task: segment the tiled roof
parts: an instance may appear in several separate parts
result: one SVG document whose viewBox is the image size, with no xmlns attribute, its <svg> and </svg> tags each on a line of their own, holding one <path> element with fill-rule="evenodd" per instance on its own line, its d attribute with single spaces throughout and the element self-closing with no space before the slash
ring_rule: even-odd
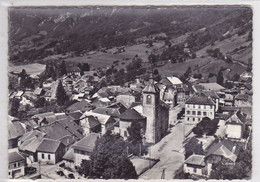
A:
<svg viewBox="0 0 260 182">
<path fill-rule="evenodd" d="M 89 128 L 93 128 L 101 124 L 100 123 L 99 121 L 96 117 L 92 116 L 87 116 L 85 119 L 87 127 Z"/>
<path fill-rule="evenodd" d="M 73 145 L 72 148 L 81 150 L 89 152 L 92 152 L 95 146 L 96 140 L 98 139 L 99 135 L 100 134 L 94 133 L 90 133 L 90 134 L 81 139 L 81 140 Z"/>
<path fill-rule="evenodd" d="M 76 112 L 69 113 L 69 116 L 73 118 L 75 120 L 79 120 L 80 118 L 83 114 L 79 111 L 74 111 Z"/>
<path fill-rule="evenodd" d="M 203 91 L 203 93 L 204 93 L 208 96 L 209 96 L 214 99 L 219 99 L 219 97 L 216 92 L 217 91 L 211 90 L 206 90 L 208 91 Z"/>
<path fill-rule="evenodd" d="M 21 136 L 25 133 L 25 130 L 22 125 L 19 121 L 12 121 L 10 116 L 9 118 L 8 116 L 8 139 L 14 139 Z"/>
<path fill-rule="evenodd" d="M 16 152 L 12 152 L 8 154 L 8 162 L 11 163 L 23 160 L 25 160 L 23 156 L 17 152 L 15 151 Z"/>
<path fill-rule="evenodd" d="M 87 111 L 82 115 L 81 119 L 82 119 L 88 116 L 92 116 L 96 117 L 101 124 L 104 125 L 108 122 L 111 117 L 111 116 L 103 114 L 96 113 Z"/>
<path fill-rule="evenodd" d="M 60 145 L 61 145 L 61 142 L 59 141 L 57 141 L 49 139 L 44 138 L 40 144 L 37 149 L 38 152 L 42 152 L 55 153 Z"/>
<path fill-rule="evenodd" d="M 204 163 L 205 156 L 201 155 L 196 155 L 195 154 L 191 155 L 187 160 L 186 158 L 185 164 L 189 164 L 201 166 L 205 166 L 205 161 Z"/>
<path fill-rule="evenodd" d="M 199 85 L 200 85 L 205 88 L 202 90 L 217 90 L 215 91 L 220 90 L 226 89 L 225 88 L 217 83 L 199 83 Z"/>
<path fill-rule="evenodd" d="M 188 104 L 192 104 L 205 105 L 215 105 L 214 101 L 210 98 L 212 97 L 205 96 L 207 95 L 200 93 L 202 94 L 195 94 L 191 97 L 184 103 Z"/>
<path fill-rule="evenodd" d="M 144 117 L 138 113 L 135 109 L 131 108 L 129 109 L 125 112 L 123 114 L 119 115 L 119 118 L 122 120 L 131 120 L 129 121 L 134 120 L 139 120 L 144 119 Z"/>
<path fill-rule="evenodd" d="M 27 141 L 25 140 L 29 140 L 33 138 L 36 138 L 45 136 L 45 133 L 42 132 L 37 130 L 34 130 L 30 131 L 24 134 L 19 140 L 22 142 Z"/>
<path fill-rule="evenodd" d="M 240 148 L 238 147 L 236 143 L 229 140 L 221 140 L 223 141 L 214 144 L 209 148 L 207 153 L 206 156 L 213 155 L 211 154 L 216 155 L 222 156 L 231 160 L 234 162 L 236 161 Z"/>
<path fill-rule="evenodd" d="M 180 84 L 182 84 L 182 82 L 179 78 L 175 77 L 167 77 L 167 78 L 171 84 L 175 85 Z"/>
<path fill-rule="evenodd" d="M 35 153 L 38 147 L 42 141 L 43 139 L 43 137 L 38 137 L 40 138 L 35 138 L 29 139 L 25 141 L 19 146 L 19 150 L 23 151 L 27 151 L 30 152 Z"/>
<path fill-rule="evenodd" d="M 64 160 L 73 161 L 74 163 L 74 157 L 75 159 L 74 152 L 74 151 L 71 147 L 65 154 L 63 157 Z"/>
<path fill-rule="evenodd" d="M 69 120 L 69 118 L 66 118 L 64 119 L 56 121 L 62 126 L 73 135 L 77 137 L 79 139 L 83 138 L 83 135 L 81 134 L 82 132 L 82 128 L 73 121 Z"/>
</svg>

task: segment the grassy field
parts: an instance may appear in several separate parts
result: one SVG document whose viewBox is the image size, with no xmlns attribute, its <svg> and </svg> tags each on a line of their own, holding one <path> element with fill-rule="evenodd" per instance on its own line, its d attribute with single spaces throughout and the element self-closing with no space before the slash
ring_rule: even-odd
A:
<svg viewBox="0 0 260 182">
<path fill-rule="evenodd" d="M 153 47 L 149 48 L 146 47 L 147 44 L 141 44 L 130 46 L 125 47 L 125 52 L 114 54 L 113 54 L 116 50 L 116 48 L 109 49 L 108 48 L 107 53 L 102 52 L 98 52 L 91 55 L 79 57 L 70 58 L 66 58 L 65 61 L 75 62 L 82 63 L 89 63 L 91 67 L 91 69 L 95 69 L 101 67 L 105 67 L 110 66 L 114 63 L 113 62 L 118 60 L 119 62 L 118 69 L 123 68 L 137 55 L 145 61 L 148 60 L 148 57 L 152 51 L 159 49 L 165 44 L 161 43 L 155 43 L 154 42 Z"/>
<path fill-rule="evenodd" d="M 244 63 L 246 63 L 248 62 L 248 58 L 252 57 L 252 48 L 248 47 L 248 46 L 253 42 L 251 41 L 247 41 L 248 35 L 248 33 L 245 34 L 240 36 L 239 36 L 236 34 L 229 38 L 221 41 L 215 41 L 215 43 L 216 44 L 207 46 L 200 50 L 196 52 L 198 58 L 199 57 L 207 55 L 206 50 L 209 49 L 214 49 L 219 48 L 222 53 L 226 54 L 231 52 L 237 48 L 243 46 L 247 47 L 245 50 L 240 52 L 238 50 L 236 53 L 232 54 L 232 58 L 233 58 Z"/>
<path fill-rule="evenodd" d="M 186 61 L 181 63 L 177 63 L 173 64 L 169 63 L 163 66 L 158 68 L 158 70 L 162 77 L 165 77 L 175 75 L 179 77 L 183 75 L 190 66 L 192 70 L 192 74 L 195 74 L 200 73 L 205 77 L 207 77 L 209 73 L 212 73 L 217 74 L 221 67 L 228 68 L 230 69 L 230 74 L 233 75 L 236 73 L 240 74 L 245 71 L 246 68 L 240 65 L 235 63 L 231 64 L 229 64 L 223 61 L 214 59 L 212 58 L 197 58 L 193 59 L 190 59 Z"/>
<path fill-rule="evenodd" d="M 8 71 L 13 72 L 11 71 L 16 72 L 21 72 L 24 68 L 28 74 L 33 75 L 37 75 L 41 73 L 45 70 L 46 65 L 37 63 L 32 63 L 34 64 L 29 64 L 25 65 L 15 66 L 10 64 L 8 67 Z"/>
</svg>

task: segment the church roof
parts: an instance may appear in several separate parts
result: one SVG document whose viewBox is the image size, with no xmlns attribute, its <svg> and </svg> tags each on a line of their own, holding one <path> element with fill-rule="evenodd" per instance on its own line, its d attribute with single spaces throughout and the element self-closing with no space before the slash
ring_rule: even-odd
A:
<svg viewBox="0 0 260 182">
<path fill-rule="evenodd" d="M 123 120 L 139 120 L 144 118 L 143 116 L 138 113 L 135 109 L 131 108 L 129 109 L 125 112 L 123 114 L 119 115 L 119 118 Z"/>
<path fill-rule="evenodd" d="M 159 91 L 159 89 L 156 84 L 155 84 L 153 80 L 150 80 L 149 82 L 143 90 L 143 92 L 154 93 L 158 93 Z"/>
</svg>

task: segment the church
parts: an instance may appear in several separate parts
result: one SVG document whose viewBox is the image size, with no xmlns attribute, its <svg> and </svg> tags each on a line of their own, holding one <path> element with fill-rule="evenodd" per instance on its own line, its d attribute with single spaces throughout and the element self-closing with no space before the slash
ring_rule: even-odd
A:
<svg viewBox="0 0 260 182">
<path fill-rule="evenodd" d="M 127 121 L 124 113 L 118 117 L 122 119 L 120 119 L 118 127 L 119 127 L 118 131 L 125 139 L 127 136 L 127 127 L 131 126 L 131 122 L 141 122 L 142 129 L 144 138 L 146 143 L 150 143 L 154 144 L 161 140 L 167 133 L 169 125 L 169 105 L 160 99 L 160 90 L 157 85 L 152 78 L 151 78 L 146 86 L 142 92 L 142 102 L 130 108 L 129 107 L 129 111 L 126 111 L 127 115 Z M 133 109 L 138 112 L 140 116 L 134 112 L 130 110 L 133 110 Z M 129 113 L 134 113 L 132 117 Z M 126 120 L 128 123 L 126 125 Z"/>
</svg>

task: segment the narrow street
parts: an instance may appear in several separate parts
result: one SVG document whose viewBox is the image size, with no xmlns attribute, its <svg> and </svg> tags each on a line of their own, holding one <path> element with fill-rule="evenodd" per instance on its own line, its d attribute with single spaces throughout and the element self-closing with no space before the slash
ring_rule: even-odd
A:
<svg viewBox="0 0 260 182">
<path fill-rule="evenodd" d="M 165 168 L 165 179 L 173 179 L 175 172 L 180 168 L 184 161 L 184 155 L 181 151 L 182 147 L 182 143 L 184 139 L 184 124 L 182 123 L 178 123 L 177 125 L 173 127 L 168 135 L 164 137 L 161 141 L 154 145 L 150 148 L 150 156 L 151 158 L 160 159 L 160 161 L 154 166 L 139 177 L 139 179 L 161 179 L 162 173 Z"/>
</svg>

